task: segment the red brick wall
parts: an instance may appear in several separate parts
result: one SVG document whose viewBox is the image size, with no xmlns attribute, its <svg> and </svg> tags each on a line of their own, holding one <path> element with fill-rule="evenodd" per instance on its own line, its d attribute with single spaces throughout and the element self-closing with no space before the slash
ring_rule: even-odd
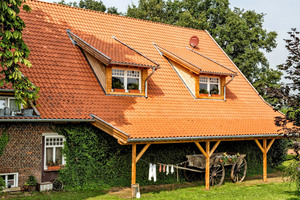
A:
<svg viewBox="0 0 300 200">
<path fill-rule="evenodd" d="M 19 172 L 19 182 L 18 186 L 22 187 L 30 175 L 34 175 L 40 183 L 42 175 L 42 133 L 48 133 L 52 132 L 50 123 L 0 123 L 0 136 L 5 128 L 8 127 L 8 133 L 10 136 L 10 140 L 5 149 L 3 154 L 0 158 L 0 173 L 6 173 Z"/>
</svg>

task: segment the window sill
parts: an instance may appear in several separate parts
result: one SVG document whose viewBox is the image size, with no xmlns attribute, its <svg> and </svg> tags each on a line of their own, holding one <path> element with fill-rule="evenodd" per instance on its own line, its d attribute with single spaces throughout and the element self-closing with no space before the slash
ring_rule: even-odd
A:
<svg viewBox="0 0 300 200">
<path fill-rule="evenodd" d="M 139 93 L 129 92 L 109 92 L 106 94 L 115 95 L 119 95 L 134 96 L 144 96 L 145 94 L 144 93 L 140 93 L 139 91 Z"/>
<path fill-rule="evenodd" d="M 203 99 L 216 99 L 220 100 L 224 99 L 224 96 L 204 96 L 198 95 L 198 97 L 196 98 Z"/>
<path fill-rule="evenodd" d="M 55 172 L 60 170 L 61 169 L 63 168 L 60 166 L 51 166 L 53 167 L 48 167 L 48 169 L 44 169 L 45 172 Z"/>
</svg>

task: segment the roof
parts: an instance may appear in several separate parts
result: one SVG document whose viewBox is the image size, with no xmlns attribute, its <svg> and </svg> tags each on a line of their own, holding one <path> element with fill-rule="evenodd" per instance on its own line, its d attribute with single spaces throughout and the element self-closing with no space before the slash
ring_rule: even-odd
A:
<svg viewBox="0 0 300 200">
<path fill-rule="evenodd" d="M 237 73 L 236 72 L 214 61 L 203 55 L 199 52 L 197 50 L 193 50 L 187 47 L 182 46 L 184 47 L 167 46 L 163 46 L 157 45 L 158 49 L 162 52 L 164 56 L 179 60 L 180 61 L 184 63 L 188 63 L 189 64 L 185 66 L 190 66 L 190 69 L 194 72 L 198 74 L 203 73 L 211 74 L 230 75 L 234 75 Z"/>
<path fill-rule="evenodd" d="M 274 124 L 274 117 L 280 115 L 260 97 L 253 87 L 206 31 L 168 25 L 77 8 L 31 0 L 25 2 L 33 9 L 29 14 L 23 12 L 21 16 L 27 25 L 22 36 L 31 51 L 29 59 L 34 67 L 22 71 L 35 85 L 40 87 L 40 97 L 37 103 L 41 119 L 92 119 L 91 113 L 108 126 L 112 127 L 125 137 L 129 139 L 150 138 L 171 138 L 194 137 L 221 136 L 264 135 L 277 134 L 277 128 Z M 156 71 L 148 80 L 148 97 L 109 96 L 104 93 L 92 70 L 81 51 L 78 47 L 73 45 L 67 34 L 66 28 L 87 40 L 91 37 L 97 38 L 96 44 L 102 39 L 115 37 L 147 57 L 159 64 L 161 68 Z M 160 54 L 153 44 L 158 44 L 163 47 L 181 47 L 179 48 L 170 48 L 170 51 L 181 55 L 187 52 L 196 54 L 187 50 L 190 37 L 196 35 L 200 40 L 197 52 L 234 72 L 238 75 L 227 87 L 227 101 L 219 101 L 194 99 L 184 84 L 170 65 L 167 59 Z M 207 61 L 207 69 L 212 68 L 211 62 Z M 193 60 L 187 53 L 185 59 Z M 226 77 L 227 83 L 232 77 Z M 112 52 L 109 56 L 114 57 Z"/>
</svg>

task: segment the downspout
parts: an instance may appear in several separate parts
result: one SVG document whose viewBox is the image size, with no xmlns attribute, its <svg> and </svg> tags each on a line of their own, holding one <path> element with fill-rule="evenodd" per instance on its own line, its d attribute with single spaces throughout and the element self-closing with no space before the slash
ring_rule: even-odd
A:
<svg viewBox="0 0 300 200">
<path fill-rule="evenodd" d="M 226 101 L 226 86 L 233 80 L 235 75 L 232 75 L 232 76 L 231 80 L 227 82 L 224 86 L 224 101 Z"/>
<path fill-rule="evenodd" d="M 145 83 L 145 97 L 148 98 L 148 88 L 147 90 L 148 86 L 148 79 L 154 74 L 156 67 L 153 67 L 152 69 L 152 73 L 146 78 Z"/>
</svg>

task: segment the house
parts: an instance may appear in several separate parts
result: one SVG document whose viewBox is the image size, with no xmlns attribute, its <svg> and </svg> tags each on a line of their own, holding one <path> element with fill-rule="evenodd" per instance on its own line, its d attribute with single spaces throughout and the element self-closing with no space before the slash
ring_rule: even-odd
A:
<svg viewBox="0 0 300 200">
<path fill-rule="evenodd" d="M 32 116 L 12 116 L 11 112 L 1 116 L 1 131 L 7 127 L 11 138 L 0 160 L 0 175 L 14 186 L 22 186 L 29 175 L 34 174 L 40 182 L 51 181 L 57 174 L 57 170 L 51 171 L 51 165 L 59 165 L 65 162 L 61 152 L 63 145 L 64 137 L 53 132 L 51 127 L 58 123 L 67 122 L 90 123 L 118 140 L 119 145 L 132 145 L 132 184 L 135 184 L 136 163 L 151 144 L 194 142 L 206 157 L 207 165 L 211 154 L 221 141 L 255 140 L 264 155 L 264 181 L 267 180 L 266 167 L 267 153 L 275 139 L 281 138 L 274 123 L 274 117 L 282 114 L 274 112 L 272 107 L 262 99 L 254 88 L 214 40 L 207 31 L 191 29 L 120 16 L 33 0 L 25 2 L 32 8 L 31 13 L 20 13 L 26 25 L 23 37 L 31 52 L 29 57 L 33 67 L 22 71 L 36 86 L 40 87 L 40 97 L 33 107 L 34 111 Z M 9 107 L 13 112 L 18 112 L 14 106 L 13 90 L 7 88 L 1 88 L 0 108 Z M 146 145 L 137 156 L 136 145 Z M 206 188 L 209 188 L 209 170 L 206 170 Z M 199 142 L 206 142 L 206 148 L 202 147 Z M 264 141 L 262 146 L 258 140 Z M 214 147 L 209 148 L 213 141 Z"/>
</svg>

